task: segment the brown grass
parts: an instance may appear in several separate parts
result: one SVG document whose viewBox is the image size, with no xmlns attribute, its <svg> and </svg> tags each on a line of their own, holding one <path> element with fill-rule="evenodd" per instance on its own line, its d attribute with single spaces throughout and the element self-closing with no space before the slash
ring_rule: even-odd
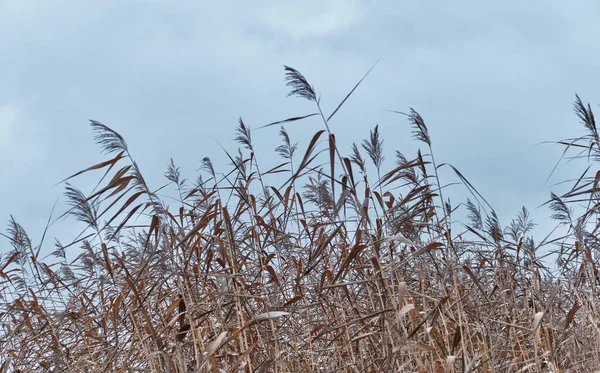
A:
<svg viewBox="0 0 600 373">
<path fill-rule="evenodd" d="M 67 179 L 89 172 L 104 172 L 98 187 L 89 196 L 67 183 L 66 192 L 71 215 L 88 227 L 79 240 L 68 245 L 55 244 L 54 262 L 44 262 L 21 226 L 11 218 L 6 236 L 13 248 L 0 258 L 0 373 L 9 372 L 576 372 L 591 372 L 599 366 L 600 323 L 597 263 L 600 247 L 597 235 L 598 183 L 600 172 L 590 176 L 591 165 L 565 196 L 552 195 L 549 204 L 558 223 L 568 228 L 568 235 L 539 246 L 530 235 L 533 225 L 525 208 L 508 227 L 501 227 L 494 211 L 456 167 L 436 163 L 426 122 L 413 108 L 407 115 L 415 139 L 425 146 L 412 160 L 397 152 L 394 168 L 384 171 L 384 144 L 377 127 L 344 157 L 328 124 L 358 84 L 329 117 L 323 113 L 316 90 L 299 71 L 285 67 L 290 94 L 314 102 L 316 113 L 263 126 L 294 122 L 315 115 L 322 119 L 323 127 L 302 152 L 281 126 L 280 165 L 268 170 L 259 167 L 258 157 L 272 156 L 253 148 L 251 129 L 240 118 L 235 140 L 244 149 L 229 157 L 233 168 L 224 174 L 215 170 L 209 157 L 202 160 L 203 173 L 194 184 L 185 180 L 172 160 L 165 175 L 177 191 L 177 198 L 168 200 L 146 183 L 122 136 L 100 122 L 91 121 L 96 140 L 110 158 Z M 600 160 L 600 141 L 591 109 L 577 97 L 574 110 L 588 132 L 585 136 L 560 142 L 591 162 Z M 436 170 L 449 166 L 474 199 L 452 207 Z M 451 222 L 457 208 L 468 212 L 469 222 Z M 547 267 L 541 257 L 548 252 L 556 254 L 558 265 Z M 77 247 L 78 257 L 68 262 L 66 251 Z"/>
</svg>

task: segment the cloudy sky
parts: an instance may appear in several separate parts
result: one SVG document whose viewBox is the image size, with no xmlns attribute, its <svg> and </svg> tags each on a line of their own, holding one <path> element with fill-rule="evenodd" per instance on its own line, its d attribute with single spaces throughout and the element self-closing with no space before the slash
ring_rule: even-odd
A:
<svg viewBox="0 0 600 373">
<path fill-rule="evenodd" d="M 321 96 L 324 109 L 329 113 L 379 57 L 381 61 L 331 124 L 342 150 L 365 137 L 376 123 L 384 135 L 390 168 L 396 148 L 413 157 L 419 144 L 410 139 L 410 128 L 405 118 L 385 111 L 416 109 L 428 124 L 437 160 L 453 164 L 462 171 L 496 209 L 505 225 L 523 204 L 533 211 L 542 232 L 550 227 L 547 208 L 534 209 L 548 198 L 550 190 L 562 191 L 553 184 L 580 173 L 583 167 L 563 166 L 549 182 L 545 182 L 562 150 L 559 146 L 535 144 L 583 135 L 583 128 L 571 112 L 575 93 L 595 107 L 600 100 L 597 76 L 600 65 L 600 5 L 596 0 L 501 2 L 451 1 L 369 1 L 351 0 L 291 2 L 119 0 L 93 1 L 0 0 L 0 214 L 5 222 L 12 213 L 37 241 L 55 201 L 59 197 L 58 212 L 64 211 L 61 186 L 52 188 L 55 183 L 79 170 L 106 159 L 94 143 L 88 120 L 99 120 L 123 134 L 149 183 L 158 188 L 164 181 L 162 176 L 171 156 L 189 178 L 194 178 L 201 159 L 209 155 L 218 166 L 225 167 L 227 162 L 217 141 L 230 151 L 237 150 L 232 140 L 238 116 L 251 127 L 314 111 L 309 102 L 286 97 L 283 64 L 301 70 Z M 278 139 L 276 128 L 253 132 L 259 156 L 269 163 Z M 323 125 L 316 119 L 286 126 L 304 151 L 309 137 Z M 71 225 L 64 223 L 50 231 L 66 242 L 75 232 Z M 74 183 L 89 192 L 92 182 L 81 178 Z M 447 172 L 446 182 L 457 181 Z"/>
</svg>

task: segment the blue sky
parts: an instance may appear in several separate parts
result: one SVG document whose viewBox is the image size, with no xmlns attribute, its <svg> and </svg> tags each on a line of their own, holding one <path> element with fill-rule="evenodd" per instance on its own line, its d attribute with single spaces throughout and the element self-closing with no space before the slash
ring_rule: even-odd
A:
<svg viewBox="0 0 600 373">
<path fill-rule="evenodd" d="M 72 173 L 105 159 L 94 142 L 88 119 L 99 120 L 123 134 L 150 185 L 159 187 L 171 156 L 189 179 L 194 179 L 201 159 L 208 155 L 222 171 L 228 163 L 217 141 L 233 152 L 237 148 L 232 140 L 238 116 L 251 127 L 314 111 L 309 102 L 286 97 L 283 64 L 301 70 L 321 96 L 324 109 L 330 112 L 379 57 L 381 61 L 332 122 L 341 149 L 349 154 L 351 142 L 360 142 L 377 123 L 384 137 L 388 168 L 392 166 L 394 149 L 413 157 L 419 144 L 410 139 L 410 127 L 403 117 L 391 114 L 384 109 L 405 111 L 412 106 L 423 116 L 429 128 L 437 161 L 457 166 L 495 208 L 505 226 L 523 204 L 531 210 L 542 233 L 555 224 L 548 220 L 549 209 L 534 209 L 548 199 L 550 191 L 565 191 L 553 184 L 579 175 L 584 165 L 562 166 L 548 183 L 547 178 L 563 150 L 557 146 L 536 144 L 584 134 L 571 108 L 576 92 L 595 109 L 600 99 L 596 77 L 600 66 L 600 3 L 591 0 L 506 2 L 444 1 L 417 2 L 391 1 L 218 2 L 141 0 L 69 1 L 0 0 L 0 175 L 0 213 L 5 222 L 11 213 L 38 240 L 56 199 L 60 197 L 57 214 L 64 211 L 63 187 L 51 187 Z M 277 164 L 272 153 L 279 140 L 276 128 L 253 133 L 258 155 L 266 163 Z M 323 126 L 317 119 L 286 126 L 303 151 L 313 133 Z M 71 222 L 54 225 L 49 234 L 67 242 L 79 231 Z M 88 192 L 97 179 L 84 177 L 74 183 Z M 442 174 L 447 182 L 458 181 L 448 172 Z"/>
</svg>

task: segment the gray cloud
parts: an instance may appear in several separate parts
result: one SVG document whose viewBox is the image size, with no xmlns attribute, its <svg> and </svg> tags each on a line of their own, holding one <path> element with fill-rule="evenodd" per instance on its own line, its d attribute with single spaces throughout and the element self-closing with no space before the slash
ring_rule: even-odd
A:
<svg viewBox="0 0 600 373">
<path fill-rule="evenodd" d="M 282 65 L 287 63 L 303 72 L 322 96 L 324 109 L 331 111 L 379 56 L 384 58 L 332 123 L 340 145 L 349 149 L 351 142 L 361 140 L 376 123 L 381 126 L 390 165 L 394 148 L 412 156 L 418 144 L 411 140 L 407 120 L 382 109 L 406 110 L 410 105 L 422 114 L 429 126 L 438 160 L 456 165 L 494 205 L 505 224 L 523 204 L 532 209 L 547 199 L 552 184 L 543 184 L 562 150 L 558 147 L 533 145 L 546 140 L 557 140 L 583 133 L 570 107 L 576 91 L 587 101 L 599 102 L 594 77 L 600 63 L 598 13 L 597 2 L 536 1 L 516 3 L 354 1 L 304 2 L 292 5 L 274 1 L 213 3 L 189 1 L 116 0 L 107 2 L 27 1 L 0 3 L 0 82 L 0 168 L 4 181 L 0 186 L 3 216 L 13 213 L 34 235 L 41 232 L 53 203 L 63 190 L 49 187 L 74 172 L 103 159 L 87 125 L 87 119 L 98 119 L 122 133 L 149 180 L 155 187 L 163 183 L 162 174 L 171 155 L 190 178 L 195 175 L 199 160 L 208 154 L 221 167 L 228 162 L 213 137 L 231 151 L 236 150 L 231 140 L 238 115 L 252 127 L 314 110 L 309 103 L 286 97 Z M 274 129 L 254 132 L 260 157 L 275 164 L 270 154 L 278 137 Z M 316 119 L 288 126 L 291 134 L 305 147 L 310 136 L 322 126 Z M 581 168 L 561 168 L 553 181 L 577 175 Z M 54 233 L 75 235 L 74 227 L 62 224 Z M 94 179 L 83 179 L 75 184 L 90 189 Z M 540 220 L 550 214 L 543 208 L 533 215 Z M 449 173 L 444 172 L 448 182 L 457 180 Z"/>
</svg>

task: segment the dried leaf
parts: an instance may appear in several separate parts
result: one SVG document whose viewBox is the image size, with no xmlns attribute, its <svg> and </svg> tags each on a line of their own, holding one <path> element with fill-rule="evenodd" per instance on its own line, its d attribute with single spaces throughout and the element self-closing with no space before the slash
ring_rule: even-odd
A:
<svg viewBox="0 0 600 373">
<path fill-rule="evenodd" d="M 260 314 L 253 319 L 257 322 L 273 319 L 289 315 L 291 314 L 289 312 L 277 311 L 270 311 L 272 312 L 267 312 Z"/>
<path fill-rule="evenodd" d="M 226 331 L 224 331 L 219 334 L 219 336 L 209 343 L 206 349 L 203 354 L 208 357 L 212 355 L 220 348 L 221 344 L 227 335 L 229 333 Z"/>
<path fill-rule="evenodd" d="M 411 303 L 404 305 L 400 311 L 399 310 L 399 314 L 400 318 L 401 318 L 409 312 L 414 309 L 415 309 L 415 305 Z"/>
</svg>

